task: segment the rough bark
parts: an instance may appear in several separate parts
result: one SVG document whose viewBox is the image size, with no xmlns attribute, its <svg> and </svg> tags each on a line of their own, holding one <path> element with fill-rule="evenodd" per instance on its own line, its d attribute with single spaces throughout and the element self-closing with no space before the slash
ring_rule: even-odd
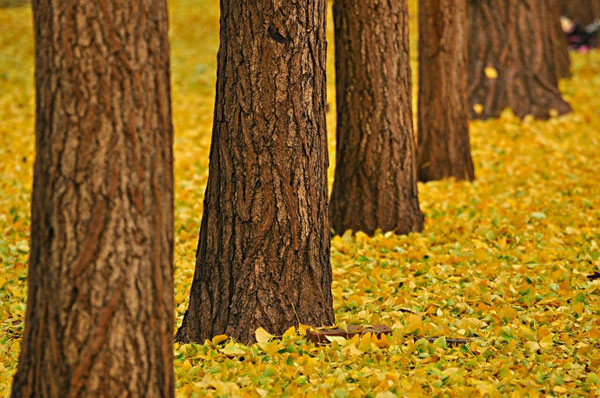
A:
<svg viewBox="0 0 600 398">
<path fill-rule="evenodd" d="M 172 355 L 173 327 L 173 205 L 172 138 L 167 5 L 165 0 L 139 2 L 35 0 L 33 6 L 35 33 L 36 126 L 36 156 L 33 187 L 27 309 L 20 359 L 12 390 L 13 398 L 40 397 L 174 397 L 174 381 Z"/>
<path fill-rule="evenodd" d="M 418 176 L 421 181 L 439 180 L 448 177 L 454 177 L 459 180 L 474 180 L 474 169 L 470 149 L 467 90 L 467 18 L 466 0 L 420 0 L 419 5 L 419 84 L 418 107 Z"/>
<path fill-rule="evenodd" d="M 314 325 L 331 325 L 334 320 L 331 289 L 330 245 L 327 198 L 327 174 L 328 159 L 325 114 L 326 0 L 277 1 L 270 2 L 221 0 L 221 42 L 218 57 L 217 91 L 207 187 L 189 306 L 176 338 L 180 341 L 201 341 L 224 333 L 246 343 L 254 341 L 254 332 L 259 326 L 276 335 L 299 323 Z"/>
<path fill-rule="evenodd" d="M 552 52 L 553 51 L 557 75 L 560 78 L 565 78 L 571 76 L 570 67 L 571 64 L 568 47 L 568 42 L 565 34 L 562 28 L 560 7 L 559 0 L 547 0 L 546 5 L 546 10 L 548 13 L 548 18 L 550 19 Z"/>
<path fill-rule="evenodd" d="M 331 225 L 336 233 L 342 233 L 348 229 L 373 234 L 377 228 L 402 234 L 423 229 L 423 217 L 419 206 L 416 177 L 416 159 L 412 120 L 411 91 L 411 76 L 409 60 L 408 6 L 406 0 L 393 1 L 369 0 L 335 0 L 333 7 L 335 30 L 335 49 L 337 108 L 337 155 L 334 185 L 331 197 Z"/>
<path fill-rule="evenodd" d="M 555 62 L 551 48 L 551 25 L 543 4 L 538 0 L 468 0 L 469 39 L 469 96 L 470 114 L 472 118 L 487 118 L 499 116 L 504 109 L 509 108 L 520 118 L 530 114 L 537 118 L 548 118 L 553 110 L 561 114 L 569 112 L 571 107 L 561 98 L 558 86 Z"/>
<path fill-rule="evenodd" d="M 600 0 L 559 0 L 561 14 L 576 22 L 584 24 L 588 24 L 594 21 L 595 19 L 600 18 Z"/>
</svg>

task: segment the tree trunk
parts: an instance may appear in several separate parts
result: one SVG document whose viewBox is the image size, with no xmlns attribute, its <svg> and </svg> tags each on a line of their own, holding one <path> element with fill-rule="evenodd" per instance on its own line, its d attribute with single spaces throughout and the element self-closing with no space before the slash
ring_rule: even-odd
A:
<svg viewBox="0 0 600 398">
<path fill-rule="evenodd" d="M 172 278 L 173 228 L 172 126 L 171 119 L 167 4 L 165 0 L 151 0 L 141 3 L 83 0 L 74 2 L 34 0 L 36 107 L 36 156 L 33 187 L 27 311 L 19 364 L 12 391 L 13 398 L 39 397 L 174 397 L 174 381 L 172 355 L 173 327 L 173 282 Z"/>
<path fill-rule="evenodd" d="M 560 0 L 560 8 L 561 14 L 576 22 L 586 25 L 594 21 L 595 19 L 600 18 L 600 0 Z"/>
<path fill-rule="evenodd" d="M 408 8 L 406 0 L 387 2 L 376 0 L 335 0 L 333 7 L 335 30 L 335 51 L 337 106 L 337 158 L 334 184 L 331 199 L 331 224 L 335 232 L 342 233 L 347 229 L 373 234 L 376 228 L 401 234 L 422 230 L 423 218 L 419 205 L 416 178 L 415 146 L 413 133 L 411 80 L 409 50 Z"/>
<path fill-rule="evenodd" d="M 559 115 L 569 112 L 571 108 L 561 97 L 558 87 L 555 61 L 551 47 L 551 25 L 543 4 L 538 0 L 468 0 L 469 40 L 469 98 L 471 118 L 487 118 L 499 116 L 505 108 L 511 108 L 518 118 L 530 114 L 537 118 L 548 118 L 554 109 Z"/>
<path fill-rule="evenodd" d="M 459 180 L 474 180 L 474 171 L 470 148 L 468 119 L 467 80 L 467 45 L 466 0 L 420 0 L 419 5 L 419 84 L 418 107 L 418 176 L 421 181 L 439 180 L 448 177 L 454 177 Z"/>
<path fill-rule="evenodd" d="M 292 2 L 281 0 L 243 4 L 235 0 L 221 0 L 221 41 L 218 59 L 217 90 L 208 180 L 189 306 L 176 340 L 201 342 L 216 335 L 225 334 L 245 343 L 253 342 L 255 329 L 262 327 L 277 335 L 299 322 L 310 325 L 330 325 L 334 321 L 331 288 L 330 246 L 327 199 L 327 174 L 328 159 L 325 115 L 326 87 L 325 76 L 326 58 L 326 0 Z"/>
<path fill-rule="evenodd" d="M 551 33 L 551 43 L 556 67 L 557 77 L 562 78 L 571 77 L 570 66 L 571 65 L 568 47 L 568 42 L 565 34 L 562 28 L 560 7 L 559 0 L 547 0 L 547 5 L 546 9 L 548 13 L 548 17 L 550 21 Z"/>
</svg>

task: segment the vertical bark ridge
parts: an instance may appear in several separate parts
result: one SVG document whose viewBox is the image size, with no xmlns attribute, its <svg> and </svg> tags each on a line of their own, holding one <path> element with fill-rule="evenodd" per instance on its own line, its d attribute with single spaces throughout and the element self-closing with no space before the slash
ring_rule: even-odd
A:
<svg viewBox="0 0 600 398">
<path fill-rule="evenodd" d="M 568 42 L 565 34 L 562 28 L 560 7 L 559 0 L 547 0 L 547 5 L 546 9 L 550 21 L 551 35 L 551 48 L 553 52 L 555 61 L 557 76 L 559 78 L 565 78 L 571 76 L 570 67 L 571 64 L 568 47 Z"/>
<path fill-rule="evenodd" d="M 511 108 L 519 118 L 529 114 L 537 118 L 549 118 L 553 110 L 560 114 L 569 113 L 571 108 L 562 98 L 558 89 L 556 66 L 551 45 L 551 23 L 544 8 L 547 4 L 534 0 L 468 0 L 469 40 L 469 94 L 470 116 L 474 118 L 487 118 L 499 116 L 505 108 Z"/>
<path fill-rule="evenodd" d="M 413 133 L 411 95 L 411 82 L 408 29 L 408 6 L 406 0 L 395 1 L 367 0 L 362 1 L 336 0 L 334 4 L 337 110 L 337 148 L 335 177 L 331 200 L 330 224 L 336 233 L 342 233 L 346 230 L 363 231 L 371 235 L 377 229 L 402 233 L 422 230 L 423 219 L 418 200 L 415 160 L 415 145 Z"/>
<path fill-rule="evenodd" d="M 325 110 L 326 0 L 289 2 L 281 0 L 270 2 L 221 0 L 221 42 L 218 57 L 217 90 L 208 180 L 189 307 L 177 335 L 179 341 L 201 341 L 219 334 L 226 334 L 244 342 L 254 341 L 254 332 L 260 326 L 273 333 L 281 333 L 299 322 L 312 325 L 328 325 L 333 323 L 326 174 L 328 162 Z"/>
<path fill-rule="evenodd" d="M 33 5 L 36 49 L 36 157 L 33 189 L 27 311 L 21 352 L 11 397 L 174 397 L 174 381 L 172 357 L 173 309 L 173 203 L 172 138 L 167 4 L 164 0 L 140 2 L 34 0 Z"/>
<path fill-rule="evenodd" d="M 418 176 L 421 181 L 438 180 L 447 177 L 454 177 L 460 180 L 474 180 L 474 169 L 471 156 L 468 120 L 467 78 L 467 23 L 466 0 L 420 0 L 419 5 L 419 84 L 418 107 Z"/>
</svg>

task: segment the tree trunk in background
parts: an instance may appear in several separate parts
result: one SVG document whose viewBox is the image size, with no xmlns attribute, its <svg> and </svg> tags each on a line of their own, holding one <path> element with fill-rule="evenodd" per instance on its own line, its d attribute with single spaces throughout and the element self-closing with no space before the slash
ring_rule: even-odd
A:
<svg viewBox="0 0 600 398">
<path fill-rule="evenodd" d="M 518 118 L 530 114 L 537 118 L 548 118 L 553 110 L 561 114 L 569 112 L 571 108 L 562 98 L 558 89 L 557 74 L 554 56 L 551 46 L 552 27 L 543 3 L 538 0 L 468 0 L 469 41 L 469 101 L 471 117 L 484 119 L 499 116 L 505 108 L 511 108 Z"/>
<path fill-rule="evenodd" d="M 208 181 L 189 306 L 176 340 L 201 342 L 216 335 L 225 334 L 245 343 L 253 342 L 255 329 L 262 327 L 277 335 L 299 322 L 310 325 L 331 325 L 334 320 L 331 289 L 330 244 L 327 198 L 327 175 L 328 159 L 325 114 L 326 92 L 325 70 L 326 66 L 326 0 L 300 0 L 294 3 L 284 0 L 244 3 L 234 0 L 221 0 L 221 45 L 218 57 L 217 91 Z"/>
<path fill-rule="evenodd" d="M 559 0 L 547 0 L 547 5 L 546 9 L 548 13 L 548 17 L 551 25 L 551 43 L 554 56 L 557 74 L 558 78 L 563 78 L 571 76 L 570 67 L 570 59 L 568 47 L 568 42 L 565 34 L 562 29 L 560 7 Z"/>
<path fill-rule="evenodd" d="M 448 177 L 454 177 L 459 180 L 474 180 L 474 170 L 470 149 L 467 94 L 467 45 L 466 0 L 420 0 L 419 5 L 419 84 L 418 107 L 418 176 L 421 181 L 439 180 Z"/>
<path fill-rule="evenodd" d="M 597 18 L 600 18 L 600 0 L 559 0 L 561 14 L 576 22 L 584 24 L 588 24 L 592 22 Z"/>
<path fill-rule="evenodd" d="M 34 0 L 33 4 L 36 52 L 36 156 L 33 188 L 27 312 L 19 364 L 12 391 L 13 398 L 40 397 L 174 397 L 173 350 L 173 205 L 172 138 L 167 3 L 163 0 L 148 0 L 141 5 L 137 3 L 85 0 L 73 2 Z"/>
<path fill-rule="evenodd" d="M 408 9 L 406 0 L 383 2 L 376 0 L 335 0 L 333 7 L 335 30 L 335 47 L 337 110 L 337 158 L 334 184 L 331 199 L 331 224 L 336 233 L 342 233 L 349 229 L 373 234 L 376 229 L 404 234 L 413 231 L 421 231 L 423 224 L 423 217 L 419 206 L 416 177 L 415 145 L 413 136 L 411 79 L 409 51 Z"/>
</svg>

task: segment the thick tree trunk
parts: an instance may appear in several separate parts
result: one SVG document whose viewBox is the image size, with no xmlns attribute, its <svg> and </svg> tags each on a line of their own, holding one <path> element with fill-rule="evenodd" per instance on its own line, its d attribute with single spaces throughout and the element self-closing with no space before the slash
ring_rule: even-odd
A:
<svg viewBox="0 0 600 398">
<path fill-rule="evenodd" d="M 37 397 L 174 397 L 174 384 L 172 353 L 173 329 L 172 233 L 173 223 L 172 130 L 171 119 L 167 4 L 165 0 L 151 0 L 141 3 L 83 0 L 71 2 L 34 0 L 33 4 L 36 51 L 36 153 L 32 206 L 29 287 L 25 327 L 18 369 L 13 385 L 12 398 Z"/>
<path fill-rule="evenodd" d="M 334 320 L 332 304 L 329 232 L 326 177 L 328 162 L 325 114 L 326 0 L 292 2 L 285 0 L 243 3 L 235 0 L 221 0 L 221 45 L 218 57 L 217 92 L 208 179 L 193 282 L 188 309 L 177 335 L 178 341 L 200 341 L 221 334 L 226 334 L 246 343 L 254 341 L 254 333 L 258 326 L 277 334 L 298 323 L 313 325 L 331 325 Z"/>
<path fill-rule="evenodd" d="M 499 116 L 505 108 L 511 108 L 516 115 L 520 117 L 530 114 L 537 118 L 548 118 L 553 110 L 561 114 L 569 112 L 571 107 L 562 99 L 558 88 L 556 67 L 551 42 L 551 25 L 543 4 L 538 0 L 468 0 L 469 40 L 469 99 L 471 118 L 487 118 Z"/>
<path fill-rule="evenodd" d="M 422 230 L 423 217 L 419 207 L 416 177 L 415 145 L 413 133 L 411 97 L 411 77 L 409 59 L 408 13 L 407 0 L 400 0 L 391 2 L 375 0 L 335 0 L 334 5 L 337 108 L 337 158 L 334 184 L 331 199 L 331 225 L 337 234 L 349 229 L 373 234 L 376 229 L 405 233 Z"/>
<path fill-rule="evenodd" d="M 595 19 L 600 18 L 600 0 L 559 0 L 561 14 L 576 22 L 584 24 L 588 24 L 594 21 Z"/>
<path fill-rule="evenodd" d="M 467 79 L 467 21 L 466 0 L 420 0 L 419 5 L 419 84 L 418 107 L 418 176 L 421 181 L 438 180 L 447 177 L 454 177 L 460 180 L 474 180 L 474 171 L 470 148 L 468 118 Z"/>
<path fill-rule="evenodd" d="M 551 33 L 551 48 L 553 52 L 556 68 L 557 76 L 560 78 L 565 78 L 571 76 L 570 67 L 571 63 L 569 54 L 567 38 L 562 28 L 560 7 L 559 0 L 547 0 L 546 5 L 546 9 L 550 21 Z"/>
</svg>

